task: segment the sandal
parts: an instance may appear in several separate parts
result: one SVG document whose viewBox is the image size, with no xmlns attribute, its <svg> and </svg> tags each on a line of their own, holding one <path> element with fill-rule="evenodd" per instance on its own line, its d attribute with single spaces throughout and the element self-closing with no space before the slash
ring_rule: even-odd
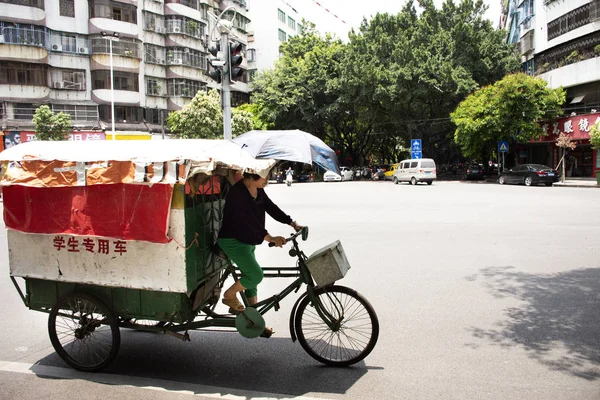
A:
<svg viewBox="0 0 600 400">
<path fill-rule="evenodd" d="M 265 327 L 263 333 L 259 336 L 265 338 L 269 338 L 276 332 L 271 328 Z"/>
<path fill-rule="evenodd" d="M 245 309 L 244 305 L 236 298 L 230 299 L 222 298 L 222 303 L 230 307 L 229 309 L 229 313 L 237 315 L 244 311 Z"/>
</svg>

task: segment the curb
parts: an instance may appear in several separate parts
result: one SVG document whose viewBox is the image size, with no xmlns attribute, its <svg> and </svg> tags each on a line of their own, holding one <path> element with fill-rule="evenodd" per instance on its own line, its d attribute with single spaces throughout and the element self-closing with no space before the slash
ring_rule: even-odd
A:
<svg viewBox="0 0 600 400">
<path fill-rule="evenodd" d="M 586 188 L 596 188 L 596 189 L 600 188 L 600 185 L 595 184 L 591 185 L 582 184 L 572 183 L 564 183 L 566 184 L 560 183 L 553 183 L 552 187 L 567 187 Z"/>
</svg>

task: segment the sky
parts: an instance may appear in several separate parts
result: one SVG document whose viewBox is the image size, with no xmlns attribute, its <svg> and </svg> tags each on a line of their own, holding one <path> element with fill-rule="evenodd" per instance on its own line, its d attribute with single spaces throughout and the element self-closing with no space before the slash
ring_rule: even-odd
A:
<svg viewBox="0 0 600 400">
<path fill-rule="evenodd" d="M 346 41 L 347 33 L 354 27 L 356 31 L 361 23 L 364 15 L 368 20 L 372 16 L 378 13 L 399 13 L 407 0 L 291 0 L 281 0 L 294 6 L 300 15 L 309 15 L 311 20 L 317 25 L 317 29 L 322 33 L 327 32 L 335 33 L 339 37 Z M 500 16 L 501 0 L 484 0 L 484 4 L 488 5 L 488 9 L 485 15 L 492 23 L 494 27 L 497 27 Z M 436 7 L 440 7 L 444 0 L 434 0 Z M 461 0 L 455 0 L 456 4 Z"/>
</svg>

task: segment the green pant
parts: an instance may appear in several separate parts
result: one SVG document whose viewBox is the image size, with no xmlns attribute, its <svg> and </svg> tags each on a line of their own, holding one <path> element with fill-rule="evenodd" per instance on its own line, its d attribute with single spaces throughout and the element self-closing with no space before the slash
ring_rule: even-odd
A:
<svg viewBox="0 0 600 400">
<path fill-rule="evenodd" d="M 244 244 L 236 239 L 225 239 L 219 238 L 217 243 L 226 255 L 236 264 L 242 274 L 240 282 L 246 290 L 245 293 L 247 297 L 253 297 L 257 296 L 257 286 L 262 280 L 264 275 L 261 267 L 256 260 L 255 253 L 255 245 Z"/>
</svg>

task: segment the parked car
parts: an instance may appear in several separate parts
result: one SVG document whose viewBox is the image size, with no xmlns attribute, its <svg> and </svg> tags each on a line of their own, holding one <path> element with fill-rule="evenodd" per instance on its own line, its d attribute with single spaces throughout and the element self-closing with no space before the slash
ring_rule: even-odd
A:
<svg viewBox="0 0 600 400">
<path fill-rule="evenodd" d="M 384 180 L 385 178 L 385 173 L 389 166 L 385 165 L 378 165 L 380 166 L 376 166 L 373 168 L 372 179 L 375 180 Z"/>
<path fill-rule="evenodd" d="M 466 167 L 466 168 L 463 176 L 464 180 L 471 180 L 471 179 L 475 180 L 475 179 L 479 180 L 484 178 L 484 172 L 485 174 L 484 168 L 482 165 L 476 164 L 471 164 Z"/>
<path fill-rule="evenodd" d="M 498 184 L 523 184 L 527 186 L 536 185 L 542 183 L 550 187 L 553 183 L 558 181 L 558 172 L 555 170 L 547 166 L 539 164 L 522 164 L 514 167 L 506 172 L 502 172 L 498 179 Z"/>
<path fill-rule="evenodd" d="M 303 171 L 304 172 L 301 172 L 298 178 L 298 182 L 308 182 L 310 178 L 310 176 L 307 172 Z"/>
<path fill-rule="evenodd" d="M 340 169 L 342 180 L 346 181 L 349 180 L 353 180 L 354 170 L 353 172 L 350 168 L 343 166 L 339 168 Z"/>
<path fill-rule="evenodd" d="M 342 177 L 336 173 L 332 171 L 328 171 L 324 173 L 323 177 L 323 181 L 325 182 L 329 182 L 342 181 Z"/>
<path fill-rule="evenodd" d="M 421 159 L 417 159 L 403 160 L 398 166 L 393 177 L 393 181 L 396 185 L 401 182 L 409 182 L 413 185 L 415 185 L 419 182 L 425 182 L 430 185 L 437 179 L 436 170 L 436 165 L 433 159 L 425 158 Z"/>
<path fill-rule="evenodd" d="M 393 180 L 393 177 L 396 170 L 399 164 L 400 163 L 396 163 L 396 164 L 391 165 L 389 169 L 387 169 L 384 173 L 384 180 Z"/>
</svg>

